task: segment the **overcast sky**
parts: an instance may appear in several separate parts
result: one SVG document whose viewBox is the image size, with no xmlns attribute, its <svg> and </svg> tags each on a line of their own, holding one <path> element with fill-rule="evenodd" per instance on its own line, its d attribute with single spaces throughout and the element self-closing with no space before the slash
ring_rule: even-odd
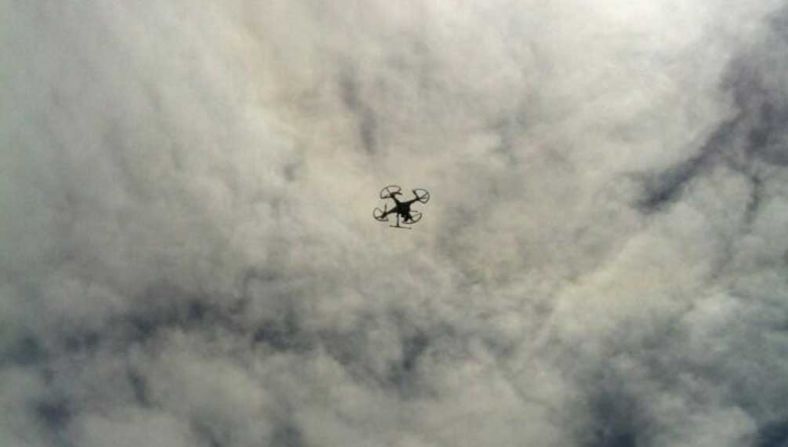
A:
<svg viewBox="0 0 788 447">
<path fill-rule="evenodd" d="M 4 447 L 273 447 L 748 446 L 788 446 L 788 5 L 775 0 L 554 0 L 228 0 L 114 1 L 0 0 L 0 445 Z M 406 232 L 372 220 L 381 187 L 392 184 L 431 191 L 422 221 Z"/>
</svg>

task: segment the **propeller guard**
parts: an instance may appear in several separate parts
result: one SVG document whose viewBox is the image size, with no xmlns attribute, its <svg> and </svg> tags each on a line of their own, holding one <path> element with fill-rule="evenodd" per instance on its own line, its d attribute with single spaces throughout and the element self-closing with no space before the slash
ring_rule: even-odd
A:
<svg viewBox="0 0 788 447">
<path fill-rule="evenodd" d="M 396 185 L 391 185 L 384 187 L 380 192 L 380 198 L 383 199 L 387 199 L 392 198 L 394 194 L 399 193 L 401 193 L 401 187 L 400 187 Z"/>
<path fill-rule="evenodd" d="M 430 197 L 430 193 L 425 189 L 421 188 L 418 188 L 413 190 L 413 192 L 417 199 L 420 203 L 425 204 L 429 201 Z"/>
<path fill-rule="evenodd" d="M 385 205 L 383 210 L 380 210 L 382 209 L 376 207 L 373 211 L 373 218 L 378 221 L 383 222 L 388 222 L 388 216 L 384 217 L 383 217 L 387 211 L 386 207 Z"/>
<path fill-rule="evenodd" d="M 409 213 L 411 213 L 411 220 L 407 222 L 404 223 L 408 224 L 414 224 L 420 221 L 423 216 L 424 215 L 420 212 L 415 210 L 413 210 Z"/>
</svg>

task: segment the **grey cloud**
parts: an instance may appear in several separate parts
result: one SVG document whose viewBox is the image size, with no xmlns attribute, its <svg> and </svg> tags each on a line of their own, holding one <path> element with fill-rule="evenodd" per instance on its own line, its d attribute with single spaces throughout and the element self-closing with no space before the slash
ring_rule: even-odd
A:
<svg viewBox="0 0 788 447">
<path fill-rule="evenodd" d="M 0 445 L 17 446 L 427 446 L 699 446 L 780 445 L 786 441 L 785 329 L 788 190 L 786 139 L 786 7 L 777 0 L 750 4 L 721 0 L 694 2 L 487 2 L 215 2 L 147 4 L 2 2 L 0 53 L 0 414 Z M 432 191 L 423 221 L 412 231 L 391 232 L 370 218 L 380 187 L 393 182 Z"/>
</svg>

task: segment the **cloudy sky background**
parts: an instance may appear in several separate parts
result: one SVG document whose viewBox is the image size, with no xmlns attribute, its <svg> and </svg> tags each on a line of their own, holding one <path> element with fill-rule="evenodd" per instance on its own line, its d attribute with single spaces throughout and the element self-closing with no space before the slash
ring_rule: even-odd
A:
<svg viewBox="0 0 788 447">
<path fill-rule="evenodd" d="M 600 1 L 418 0 L 85 2 L 0 0 L 0 445 L 12 447 L 480 446 L 781 446 L 788 441 L 788 87 L 788 5 L 781 1 Z M 432 191 L 421 222 L 411 231 L 396 231 L 371 219 L 380 187 L 393 183 Z"/>
</svg>

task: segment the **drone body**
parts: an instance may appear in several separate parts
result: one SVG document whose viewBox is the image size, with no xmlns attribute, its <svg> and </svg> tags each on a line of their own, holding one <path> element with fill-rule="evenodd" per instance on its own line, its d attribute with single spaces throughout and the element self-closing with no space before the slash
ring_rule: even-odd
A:
<svg viewBox="0 0 788 447">
<path fill-rule="evenodd" d="M 396 219 L 396 224 L 390 227 L 397 228 L 410 229 L 410 227 L 401 226 L 401 222 L 407 224 L 414 224 L 420 221 L 422 217 L 422 213 L 412 209 L 412 205 L 416 202 L 426 204 L 429 200 L 430 196 L 428 191 L 421 188 L 413 189 L 414 198 L 407 200 L 401 200 L 399 196 L 402 196 L 401 189 L 398 185 L 389 185 L 381 190 L 380 195 L 381 199 L 393 201 L 392 207 L 388 208 L 388 203 L 384 205 L 384 209 L 375 208 L 373 212 L 373 217 L 377 220 L 383 222 L 388 222 L 388 216 L 395 215 Z"/>
</svg>

